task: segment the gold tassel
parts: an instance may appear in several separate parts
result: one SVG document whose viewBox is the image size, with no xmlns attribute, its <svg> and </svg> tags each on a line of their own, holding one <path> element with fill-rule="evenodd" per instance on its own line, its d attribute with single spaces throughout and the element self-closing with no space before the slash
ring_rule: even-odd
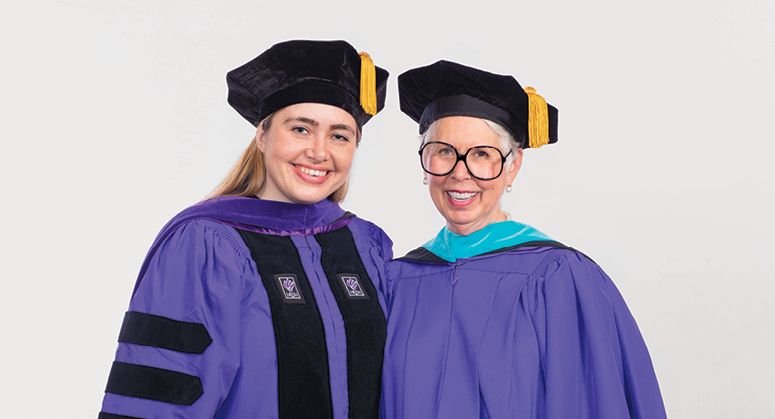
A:
<svg viewBox="0 0 775 419">
<path fill-rule="evenodd" d="M 361 61 L 360 99 L 360 104 L 365 112 L 373 116 L 377 113 L 376 82 L 376 70 L 373 62 L 369 54 L 362 52 L 360 53 Z"/>
<path fill-rule="evenodd" d="M 529 145 L 530 148 L 538 148 L 549 143 L 549 134 L 548 111 L 547 103 L 543 97 L 537 94 L 533 87 L 527 87 L 523 90 L 528 94 L 529 102 L 529 115 L 528 119 Z"/>
</svg>

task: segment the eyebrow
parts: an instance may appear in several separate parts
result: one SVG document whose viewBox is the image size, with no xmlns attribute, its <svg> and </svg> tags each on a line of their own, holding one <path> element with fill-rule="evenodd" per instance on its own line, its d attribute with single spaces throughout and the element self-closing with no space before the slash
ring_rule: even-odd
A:
<svg viewBox="0 0 775 419">
<path fill-rule="evenodd" d="M 316 127 L 320 124 L 318 122 L 310 118 L 302 117 L 290 117 L 285 120 L 285 123 L 296 121 L 306 123 Z"/>
<path fill-rule="evenodd" d="M 316 120 L 309 118 L 301 116 L 294 117 L 290 117 L 285 120 L 285 123 L 296 121 L 309 124 L 315 127 L 319 127 L 319 123 Z M 350 126 L 346 124 L 332 124 L 329 128 L 329 130 L 341 130 L 348 131 L 352 133 L 356 133 L 356 131 Z"/>
<path fill-rule="evenodd" d="M 343 130 L 348 131 L 352 133 L 356 132 L 353 128 L 348 125 L 344 124 L 334 124 L 330 126 L 331 131 L 332 130 Z"/>
</svg>

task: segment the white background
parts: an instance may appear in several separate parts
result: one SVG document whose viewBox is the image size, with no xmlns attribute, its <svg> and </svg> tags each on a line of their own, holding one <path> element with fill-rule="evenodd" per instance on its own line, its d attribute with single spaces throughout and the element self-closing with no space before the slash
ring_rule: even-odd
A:
<svg viewBox="0 0 775 419">
<path fill-rule="evenodd" d="M 765 418 L 775 412 L 775 339 L 773 332 L 775 286 L 773 128 L 775 101 L 775 4 L 770 0 L 728 1 L 655 0 L 637 3 L 606 1 L 477 2 L 197 1 L 9 1 L 0 5 L 0 168 L 2 187 L 2 288 L 0 292 L 2 416 L 12 418 L 96 418 L 116 344 L 117 333 L 142 259 L 159 228 L 175 213 L 209 194 L 253 136 L 253 129 L 226 104 L 225 72 L 246 62 L 276 42 L 294 38 L 346 39 L 391 72 L 386 109 L 366 126 L 352 175 L 352 189 L 343 207 L 382 226 L 393 237 L 397 256 L 419 245 L 436 233 L 443 223 L 427 195 L 417 157 L 417 126 L 398 110 L 395 76 L 408 69 L 444 59 L 514 76 L 560 109 L 560 143 L 527 152 L 513 192 L 503 198 L 503 207 L 517 219 L 585 252 L 603 266 L 621 289 L 648 342 L 670 418 Z"/>
</svg>

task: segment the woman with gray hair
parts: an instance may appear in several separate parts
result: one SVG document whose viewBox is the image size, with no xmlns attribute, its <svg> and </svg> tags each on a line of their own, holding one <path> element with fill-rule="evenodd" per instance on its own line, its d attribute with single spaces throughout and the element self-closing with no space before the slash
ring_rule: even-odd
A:
<svg viewBox="0 0 775 419">
<path fill-rule="evenodd" d="M 522 162 L 524 148 L 535 148 L 557 141 L 557 109 L 547 103 L 530 88 L 523 89 L 513 77 L 494 74 L 446 61 L 407 71 L 398 78 L 401 109 L 421 126 L 422 143 L 419 154 L 431 198 L 447 224 L 434 239 L 388 265 L 388 332 L 383 373 L 383 413 L 386 418 L 662 418 L 666 415 L 651 360 L 638 328 L 623 299 L 610 278 L 587 256 L 554 240 L 530 226 L 516 222 L 499 207 L 503 191 L 509 192 Z"/>
</svg>

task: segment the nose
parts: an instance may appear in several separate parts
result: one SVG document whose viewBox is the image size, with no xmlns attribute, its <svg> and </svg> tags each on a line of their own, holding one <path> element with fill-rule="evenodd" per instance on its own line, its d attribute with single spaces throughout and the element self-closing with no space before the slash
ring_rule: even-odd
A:
<svg viewBox="0 0 775 419">
<path fill-rule="evenodd" d="M 460 160 L 455 165 L 450 175 L 454 179 L 460 181 L 468 179 L 471 176 L 466 166 L 464 161 Z"/>
<path fill-rule="evenodd" d="M 316 162 L 322 162 L 328 160 L 329 156 L 328 144 L 324 135 L 318 135 L 313 138 L 313 141 L 307 149 L 306 154 L 310 159 Z"/>
</svg>

